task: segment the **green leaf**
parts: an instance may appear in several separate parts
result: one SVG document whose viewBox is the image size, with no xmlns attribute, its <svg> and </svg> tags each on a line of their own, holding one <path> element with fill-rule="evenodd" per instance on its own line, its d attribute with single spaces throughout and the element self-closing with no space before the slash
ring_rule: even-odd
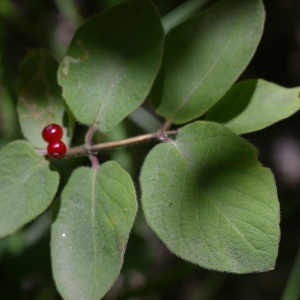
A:
<svg viewBox="0 0 300 300">
<path fill-rule="evenodd" d="M 47 160 L 36 152 L 32 145 L 25 141 L 16 141 L 9 144 L 1 150 L 0 155 L 0 237 L 13 233 L 22 226 L 27 223 L 40 214 L 49 206 L 54 197 L 58 187 L 59 181 L 59 174 L 51 169 Z"/>
<path fill-rule="evenodd" d="M 84 124 L 97 126 L 100 131 L 107 132 L 112 129 L 143 102 L 149 91 L 160 66 L 164 36 L 162 26 L 157 12 L 149 0 L 138 0 L 120 4 L 106 11 L 91 18 L 80 27 L 75 34 L 64 58 L 60 66 L 58 75 L 59 81 L 63 88 L 63 94 L 76 119 Z"/>
<path fill-rule="evenodd" d="M 42 149 L 47 147 L 47 143 L 42 138 L 41 133 L 44 127 L 49 124 L 54 123 L 60 124 L 64 130 L 64 134 L 63 141 L 68 145 L 71 137 L 71 126 L 68 131 L 68 124 L 66 124 L 66 114 L 63 101 L 61 94 L 62 93 L 61 88 L 57 82 L 57 74 L 58 64 L 49 53 L 47 50 L 41 49 L 36 50 L 30 50 L 21 64 L 20 69 L 20 80 L 18 89 L 19 99 L 17 110 L 22 131 L 25 138 L 36 147 Z"/>
<path fill-rule="evenodd" d="M 225 125 L 238 134 L 242 134 L 259 130 L 269 126 L 292 115 L 300 109 L 300 98 L 299 100 L 300 87 L 292 88 L 285 88 L 261 79 L 253 79 L 238 83 L 231 88 L 210 110 L 205 118 Z"/>
<path fill-rule="evenodd" d="M 261 166 L 256 157 L 258 153 L 253 146 L 222 125 L 214 123 L 199 121 L 186 126 L 180 130 L 176 141 L 158 145 L 150 153 L 146 159 L 141 173 L 142 205 L 147 222 L 172 252 L 184 259 L 209 269 L 238 273 L 259 272 L 273 269 L 276 260 L 279 238 L 279 207 L 274 179 L 270 170 Z"/>
<path fill-rule="evenodd" d="M 116 162 L 106 162 L 98 170 L 82 167 L 76 170 L 72 175 L 62 194 L 62 199 L 60 209 L 52 227 L 52 235 L 51 246 L 53 273 L 59 291 L 65 300 L 100 299 L 109 289 L 119 275 L 128 238 L 136 213 L 137 207 L 134 187 L 129 175 Z"/>
<path fill-rule="evenodd" d="M 199 15 L 191 18 L 175 28 L 167 35 L 162 67 L 150 95 L 152 103 L 157 113 L 178 124 L 187 122 L 200 116 L 206 112 L 228 89 L 236 80 L 248 64 L 255 51 L 261 36 L 264 22 L 264 10 L 260 0 L 223 0 Z"/>
</svg>

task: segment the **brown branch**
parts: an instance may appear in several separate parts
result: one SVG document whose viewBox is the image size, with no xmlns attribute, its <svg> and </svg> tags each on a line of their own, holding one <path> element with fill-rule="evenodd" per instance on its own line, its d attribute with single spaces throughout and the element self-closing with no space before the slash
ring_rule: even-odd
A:
<svg viewBox="0 0 300 300">
<path fill-rule="evenodd" d="M 147 141 L 153 139 L 157 139 L 161 140 L 161 136 L 162 132 L 160 130 L 159 132 L 151 133 L 138 136 L 122 140 L 110 142 L 107 142 L 90 146 L 85 145 L 68 149 L 66 156 L 84 155 L 88 155 L 92 152 L 97 152 L 101 150 L 114 148 L 133 144 Z M 173 135 L 177 134 L 177 130 L 171 130 L 169 131 L 165 131 L 163 132 L 164 136 Z"/>
</svg>

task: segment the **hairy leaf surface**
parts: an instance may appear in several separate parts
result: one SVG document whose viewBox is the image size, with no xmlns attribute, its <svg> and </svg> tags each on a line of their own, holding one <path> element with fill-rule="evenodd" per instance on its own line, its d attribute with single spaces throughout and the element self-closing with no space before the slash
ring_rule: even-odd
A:
<svg viewBox="0 0 300 300">
<path fill-rule="evenodd" d="M 237 79 L 248 64 L 254 53 L 262 34 L 264 19 L 264 10 L 260 0 L 225 0 L 219 2 L 199 15 L 191 18 L 170 31 L 166 38 L 165 48 L 162 67 L 150 95 L 154 107 L 157 113 L 176 123 L 184 123 L 202 115 L 222 96 Z"/>
<path fill-rule="evenodd" d="M 153 5 L 147 0 L 136 0 L 127 3 L 123 3 L 112 8 L 91 18 L 80 27 L 75 34 L 60 67 L 58 75 L 59 81 L 63 88 L 63 94 L 69 106 L 77 119 L 84 124 L 90 125 L 95 124 L 101 132 L 107 132 L 112 129 L 143 102 L 149 91 L 160 66 L 161 60 L 164 35 L 159 16 Z"/>
<path fill-rule="evenodd" d="M 136 213 L 137 207 L 134 187 L 129 175 L 116 162 L 107 162 L 97 170 L 84 167 L 78 168 L 72 175 L 62 194 L 62 199 L 58 214 L 53 224 L 52 229 L 51 249 L 53 272 L 57 287 L 62 296 L 66 300 L 98 300 L 107 292 L 119 275 L 128 238 Z"/>
<path fill-rule="evenodd" d="M 261 272 L 274 268 L 277 255 L 279 238 L 279 207 L 274 179 L 270 170 L 261 166 L 256 157 L 257 153 L 255 148 L 223 125 L 207 122 L 195 122 L 181 129 L 175 141 L 158 145 L 149 154 L 143 166 L 141 175 L 142 197 L 142 206 L 148 223 L 171 251 L 184 259 L 209 269 L 238 273 Z"/>
<path fill-rule="evenodd" d="M 58 173 L 52 170 L 49 165 L 49 162 L 40 155 L 36 153 L 35 149 L 27 141 L 16 141 L 9 144 L 1 150 L 0 155 L 0 237 L 10 234 L 14 232 L 40 214 L 49 206 L 54 197 L 58 187 L 59 181 L 59 177 Z"/>
<path fill-rule="evenodd" d="M 260 130 L 290 116 L 300 109 L 300 101 L 299 96 L 300 88 L 285 88 L 264 80 L 258 79 L 253 79 L 238 83 L 231 88 L 209 111 L 205 119 L 225 124 L 225 125 L 238 134 L 242 134 Z"/>
</svg>

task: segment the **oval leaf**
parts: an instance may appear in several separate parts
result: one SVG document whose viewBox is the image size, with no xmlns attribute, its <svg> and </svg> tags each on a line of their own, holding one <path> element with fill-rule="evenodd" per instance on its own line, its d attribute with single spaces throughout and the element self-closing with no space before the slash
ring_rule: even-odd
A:
<svg viewBox="0 0 300 300">
<path fill-rule="evenodd" d="M 236 273 L 242 273 L 266 271 L 273 268 L 276 261 L 279 238 L 279 207 L 274 179 L 270 170 L 261 166 L 256 158 L 257 152 L 254 147 L 224 126 L 208 122 L 196 122 L 181 128 L 176 141 L 159 145 L 154 148 L 147 157 L 141 173 L 142 199 L 142 206 L 148 223 L 172 252 L 185 259 L 206 268 L 211 269 Z"/>
<path fill-rule="evenodd" d="M 199 117 L 207 111 L 228 89 L 236 80 L 249 62 L 255 51 L 261 36 L 264 22 L 264 10 L 260 0 L 225 0 L 218 3 L 198 16 L 191 18 L 172 30 L 167 36 L 161 72 L 157 78 L 150 96 L 154 107 L 157 113 L 176 123 L 183 123 Z"/>
<path fill-rule="evenodd" d="M 98 170 L 81 167 L 73 173 L 62 194 L 61 206 L 52 227 L 52 233 L 51 246 L 53 273 L 59 291 L 65 300 L 100 299 L 109 289 L 119 275 L 128 238 L 136 213 L 137 207 L 134 187 L 129 175 L 116 162 L 106 162 Z"/>
<path fill-rule="evenodd" d="M 225 124 L 225 125 L 238 134 L 242 134 L 260 130 L 290 116 L 300 109 L 300 101 L 299 97 L 300 87 L 294 88 L 285 88 L 264 80 L 251 79 L 251 80 L 244 81 L 235 85 L 222 97 L 220 101 L 216 103 L 208 113 L 205 119 Z"/>
<path fill-rule="evenodd" d="M 65 110 L 63 100 L 61 94 L 61 88 L 57 82 L 57 74 L 58 64 L 47 50 L 41 49 L 30 50 L 25 58 L 22 62 L 20 68 L 20 80 L 18 90 L 19 100 L 17 108 L 18 115 L 22 131 L 25 138 L 36 147 L 42 149 L 47 147 L 47 143 L 42 138 L 41 133 L 44 127 L 49 124 L 54 123 L 60 124 L 64 130 L 64 135 L 63 139 L 66 144 L 69 144 L 71 133 L 68 129 L 64 119 L 65 115 Z"/>
<path fill-rule="evenodd" d="M 94 124 L 101 132 L 108 132 L 143 102 L 149 91 L 160 66 L 164 34 L 158 13 L 152 4 L 147 0 L 138 0 L 127 3 L 123 3 L 91 18 L 80 27 L 75 34 L 60 67 L 58 76 L 59 82 L 63 87 L 63 95 L 78 121 L 88 125 Z"/>
<path fill-rule="evenodd" d="M 9 144 L 1 150 L 0 155 L 0 237 L 7 235 L 12 233 L 31 220 L 43 212 L 50 204 L 54 197 L 58 187 L 59 181 L 59 176 L 57 172 L 51 170 L 48 161 L 38 154 L 35 150 L 28 142 L 22 141 L 16 141 Z"/>
</svg>

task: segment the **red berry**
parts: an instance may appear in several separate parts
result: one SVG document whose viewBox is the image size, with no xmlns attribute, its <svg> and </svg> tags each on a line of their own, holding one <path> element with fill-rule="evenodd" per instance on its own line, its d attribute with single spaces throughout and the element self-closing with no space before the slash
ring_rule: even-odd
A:
<svg viewBox="0 0 300 300">
<path fill-rule="evenodd" d="M 61 141 L 54 141 L 49 143 L 47 149 L 48 155 L 54 158 L 60 158 L 64 156 L 67 150 L 67 148 L 65 144 Z"/>
<path fill-rule="evenodd" d="M 44 128 L 42 132 L 42 136 L 45 141 L 50 143 L 51 142 L 57 141 L 61 140 L 61 139 L 63 135 L 63 130 L 61 126 L 57 124 L 49 124 Z"/>
</svg>

